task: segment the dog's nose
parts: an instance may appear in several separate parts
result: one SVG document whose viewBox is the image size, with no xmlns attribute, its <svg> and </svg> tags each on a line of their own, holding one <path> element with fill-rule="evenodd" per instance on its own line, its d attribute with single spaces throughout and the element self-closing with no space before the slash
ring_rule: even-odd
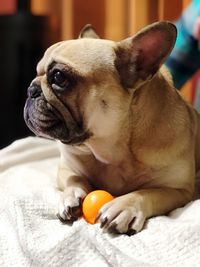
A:
<svg viewBox="0 0 200 267">
<path fill-rule="evenodd" d="M 28 89 L 28 97 L 30 97 L 34 99 L 40 96 L 42 91 L 39 85 L 37 84 L 32 84 Z"/>
</svg>

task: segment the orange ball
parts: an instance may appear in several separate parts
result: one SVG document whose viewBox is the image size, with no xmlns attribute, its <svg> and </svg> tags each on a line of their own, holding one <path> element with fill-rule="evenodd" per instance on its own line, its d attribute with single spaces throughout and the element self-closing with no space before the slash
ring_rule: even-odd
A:
<svg viewBox="0 0 200 267">
<path fill-rule="evenodd" d="M 103 190 L 97 190 L 89 193 L 84 199 L 82 205 L 83 216 L 86 221 L 91 224 L 94 224 L 96 218 L 99 211 L 102 206 L 113 199 L 115 198 L 109 193 Z"/>
</svg>

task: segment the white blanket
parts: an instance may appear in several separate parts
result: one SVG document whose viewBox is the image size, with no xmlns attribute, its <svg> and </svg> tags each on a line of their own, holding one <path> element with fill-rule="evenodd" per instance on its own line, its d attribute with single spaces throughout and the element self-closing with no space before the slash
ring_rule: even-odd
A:
<svg viewBox="0 0 200 267">
<path fill-rule="evenodd" d="M 111 266 L 116 267 L 139 267 L 158 266 L 163 267 L 168 266 L 195 267 L 200 266 L 200 200 L 195 200 L 184 207 L 171 212 L 169 216 L 162 216 L 149 219 L 144 230 L 140 233 L 130 237 L 124 235 L 114 236 L 102 232 L 98 225 L 89 225 L 82 218 L 71 226 L 61 224 L 56 216 L 59 198 L 61 193 L 56 189 L 56 173 L 59 154 L 55 142 L 34 137 L 30 137 L 15 142 L 8 147 L 0 151 L 0 267 L 6 267 L 13 266 L 17 267 L 28 266 L 40 267 L 45 266 L 53 267 L 57 266 L 76 267 L 84 266 L 88 267 L 92 266 L 97 267 Z"/>
</svg>

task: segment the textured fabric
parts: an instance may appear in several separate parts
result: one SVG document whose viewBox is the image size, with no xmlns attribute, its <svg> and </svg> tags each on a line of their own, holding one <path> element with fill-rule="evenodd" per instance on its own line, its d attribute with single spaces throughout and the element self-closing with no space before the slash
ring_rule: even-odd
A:
<svg viewBox="0 0 200 267">
<path fill-rule="evenodd" d="M 56 143 L 33 137 L 17 141 L 10 146 L 0 151 L 0 267 L 21 267 L 25 266 L 46 267 L 58 267 L 62 266 L 71 267 L 92 266 L 105 267 L 109 266 L 118 267 L 145 267 L 154 266 L 166 267 L 174 266 L 186 267 L 190 266 L 195 267 L 200 267 L 200 200 L 193 201 L 183 208 L 178 209 L 172 212 L 167 216 L 161 216 L 149 219 L 144 230 L 140 233 L 130 237 L 124 235 L 114 236 L 102 232 L 98 225 L 89 225 L 82 219 L 74 223 L 73 226 L 61 224 L 56 215 L 60 194 L 56 187 L 56 173 L 58 161 L 58 153 Z"/>
<path fill-rule="evenodd" d="M 189 7 L 185 10 L 180 18 L 176 23 L 177 29 L 178 30 L 177 34 L 177 38 L 175 46 L 171 54 L 166 61 L 166 65 L 169 69 L 172 75 L 174 80 L 175 86 L 178 89 L 182 87 L 186 81 L 190 79 L 195 72 L 199 69 L 200 65 L 200 53 L 198 41 L 192 37 L 192 33 L 195 21 L 200 14 L 200 0 L 193 0 Z"/>
</svg>

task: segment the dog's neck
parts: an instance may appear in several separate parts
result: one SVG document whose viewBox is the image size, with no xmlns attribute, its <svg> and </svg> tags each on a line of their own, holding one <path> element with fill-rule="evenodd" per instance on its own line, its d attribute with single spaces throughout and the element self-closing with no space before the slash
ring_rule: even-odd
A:
<svg viewBox="0 0 200 267">
<path fill-rule="evenodd" d="M 127 116 L 131 117 L 125 121 L 130 124 L 121 126 L 121 133 L 118 139 L 111 138 L 109 136 L 108 140 L 99 138 L 92 139 L 86 144 L 97 159 L 105 163 L 109 163 L 119 165 L 126 157 L 136 157 L 137 151 L 138 150 L 145 146 L 146 142 L 151 143 L 148 138 L 152 136 L 152 145 L 156 142 L 159 129 L 163 123 L 167 123 L 168 117 L 166 105 L 171 105 L 173 109 L 173 102 L 174 94 L 178 96 L 177 92 L 175 90 L 171 81 L 166 79 L 160 70 L 151 80 L 144 84 L 134 92 L 130 108 L 130 112 Z"/>
<path fill-rule="evenodd" d="M 131 107 L 132 109 L 130 113 L 132 116 L 132 141 L 131 143 L 135 150 L 145 146 L 148 142 L 148 146 L 156 146 L 158 149 L 163 147 L 168 144 L 170 139 L 173 139 L 173 134 L 176 130 L 172 122 L 177 119 L 178 110 L 183 103 L 183 101 L 176 89 L 174 87 L 171 78 L 167 72 L 161 69 L 151 80 L 139 88 L 135 93 Z M 163 130 L 167 124 L 170 129 L 169 133 L 163 134 Z"/>
<path fill-rule="evenodd" d="M 130 114 L 132 115 L 132 128 L 135 133 L 134 136 L 138 132 L 141 134 L 142 131 L 146 131 L 148 127 L 152 126 L 157 121 L 164 111 L 167 104 L 166 98 L 171 98 L 172 92 L 174 95 L 174 89 L 170 86 L 168 81 L 164 78 L 161 72 L 158 72 L 152 79 L 144 84 L 133 92 L 133 99 L 131 105 L 131 110 Z"/>
</svg>

